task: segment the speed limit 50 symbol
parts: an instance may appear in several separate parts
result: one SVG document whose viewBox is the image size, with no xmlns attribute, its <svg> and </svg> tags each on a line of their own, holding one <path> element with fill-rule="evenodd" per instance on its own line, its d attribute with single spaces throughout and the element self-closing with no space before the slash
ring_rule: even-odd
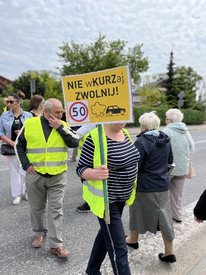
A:
<svg viewBox="0 0 206 275">
<path fill-rule="evenodd" d="M 87 105 L 83 102 L 79 102 L 81 101 L 77 102 L 74 102 L 70 105 L 69 110 L 69 115 L 71 120 L 75 122 L 82 122 L 86 120 L 87 120 L 88 116 L 88 109 Z"/>
</svg>

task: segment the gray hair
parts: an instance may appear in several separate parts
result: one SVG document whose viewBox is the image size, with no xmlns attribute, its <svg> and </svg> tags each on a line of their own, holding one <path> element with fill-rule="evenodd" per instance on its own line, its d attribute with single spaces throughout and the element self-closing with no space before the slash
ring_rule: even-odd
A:
<svg viewBox="0 0 206 275">
<path fill-rule="evenodd" d="M 59 104 L 63 105 L 62 104 L 58 99 L 52 98 L 50 98 L 45 101 L 43 106 L 44 110 L 52 111 L 52 110 L 54 106 L 54 105 Z"/>
<path fill-rule="evenodd" d="M 159 128 L 160 124 L 160 120 L 159 118 L 153 110 L 152 112 L 144 113 L 144 114 L 140 116 L 139 121 L 140 125 L 146 130 L 157 130 Z"/>
<path fill-rule="evenodd" d="M 166 113 L 166 118 L 167 118 L 173 123 L 177 123 L 182 121 L 184 116 L 184 115 L 180 110 L 176 108 L 171 108 L 173 109 L 169 109 Z"/>
</svg>

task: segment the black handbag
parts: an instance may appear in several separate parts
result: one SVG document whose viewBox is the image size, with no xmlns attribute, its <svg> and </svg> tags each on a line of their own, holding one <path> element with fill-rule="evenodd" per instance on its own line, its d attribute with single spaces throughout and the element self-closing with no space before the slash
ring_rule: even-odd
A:
<svg viewBox="0 0 206 275">
<path fill-rule="evenodd" d="M 0 151 L 1 154 L 5 156 L 14 155 L 15 155 L 15 152 L 14 147 L 9 144 L 4 144 L 4 142 L 1 146 Z"/>
</svg>

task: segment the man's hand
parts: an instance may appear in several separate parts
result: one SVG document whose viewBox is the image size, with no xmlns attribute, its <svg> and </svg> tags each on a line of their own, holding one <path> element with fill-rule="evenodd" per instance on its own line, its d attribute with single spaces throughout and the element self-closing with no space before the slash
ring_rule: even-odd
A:
<svg viewBox="0 0 206 275">
<path fill-rule="evenodd" d="M 49 125 L 53 128 L 57 129 L 58 128 L 61 126 L 61 121 L 54 116 L 55 115 L 50 114 L 49 117 L 48 122 L 49 120 Z"/>
<path fill-rule="evenodd" d="M 31 174 L 35 175 L 36 173 L 36 172 L 33 166 L 29 166 L 29 167 L 26 171 L 27 174 Z"/>
</svg>

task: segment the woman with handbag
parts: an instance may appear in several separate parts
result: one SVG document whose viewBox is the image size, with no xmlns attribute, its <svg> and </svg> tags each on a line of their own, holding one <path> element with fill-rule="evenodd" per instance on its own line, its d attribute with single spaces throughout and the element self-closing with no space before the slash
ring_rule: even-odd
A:
<svg viewBox="0 0 206 275">
<path fill-rule="evenodd" d="M 191 155 L 195 150 L 194 143 L 193 139 L 186 126 L 182 121 L 183 119 L 183 113 L 178 109 L 169 109 L 166 113 L 166 117 L 165 121 L 167 126 L 162 130 L 170 137 L 174 159 L 175 166 L 170 175 L 170 197 L 172 213 L 173 220 L 180 223 L 182 220 L 182 209 L 183 211 L 182 200 L 184 183 L 189 171 L 189 166 L 191 159 Z"/>
<path fill-rule="evenodd" d="M 24 121 L 32 116 L 32 114 L 28 112 L 23 111 L 20 106 L 21 104 L 22 98 L 24 95 L 21 91 L 16 93 L 11 93 L 7 98 L 7 106 L 9 110 L 3 113 L 0 118 L 0 137 L 3 142 L 2 145 L 7 148 L 1 148 L 5 150 L 6 149 L 10 151 L 1 152 L 1 154 L 6 155 L 8 162 L 10 174 L 11 184 L 11 191 L 13 199 L 13 205 L 19 204 L 22 198 L 25 198 L 25 190 L 24 173 L 20 166 L 16 155 L 14 149 L 15 141 L 20 130 L 23 125 Z"/>
</svg>

